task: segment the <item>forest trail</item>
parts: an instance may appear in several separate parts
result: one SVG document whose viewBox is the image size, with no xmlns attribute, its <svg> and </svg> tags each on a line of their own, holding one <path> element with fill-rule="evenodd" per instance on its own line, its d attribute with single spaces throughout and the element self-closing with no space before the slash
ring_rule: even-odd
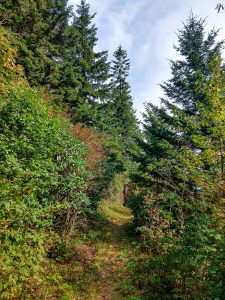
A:
<svg viewBox="0 0 225 300">
<path fill-rule="evenodd" d="M 126 284 L 127 277 L 129 277 L 126 271 L 125 267 L 134 252 L 131 238 L 129 237 L 128 233 L 132 220 L 132 215 L 130 210 L 121 204 L 102 205 L 100 208 L 100 212 L 103 217 L 103 223 L 96 229 L 101 239 L 98 243 L 93 262 L 97 276 L 93 276 L 92 282 L 88 281 L 88 286 L 85 287 L 85 292 L 82 296 L 82 299 L 95 300 L 109 300 L 136 299 L 133 297 L 125 296 Z"/>
</svg>

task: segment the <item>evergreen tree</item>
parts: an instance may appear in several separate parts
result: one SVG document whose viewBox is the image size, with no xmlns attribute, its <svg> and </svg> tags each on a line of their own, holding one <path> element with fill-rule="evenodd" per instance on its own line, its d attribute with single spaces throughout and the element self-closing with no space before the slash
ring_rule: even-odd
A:
<svg viewBox="0 0 225 300">
<path fill-rule="evenodd" d="M 172 78 L 161 85 L 168 99 L 162 99 L 162 107 L 158 108 L 148 103 L 144 119 L 144 140 L 138 141 L 142 150 L 137 159 L 140 165 L 137 179 L 142 186 L 149 187 L 157 194 L 167 191 L 171 191 L 179 197 L 192 199 L 208 197 L 212 198 L 216 196 L 220 190 L 216 180 L 224 178 L 224 122 L 223 118 L 224 112 L 224 74 L 221 53 L 222 43 L 216 43 L 217 31 L 212 30 L 206 37 L 204 32 L 205 20 L 190 16 L 183 30 L 179 31 L 177 49 L 184 59 L 171 62 Z"/>
<path fill-rule="evenodd" d="M 177 146 L 178 136 L 171 123 L 170 122 L 170 117 L 164 107 L 159 108 L 149 103 L 146 106 L 146 110 L 143 116 L 144 120 L 143 127 L 143 137 L 137 140 L 139 146 L 141 150 L 133 156 L 138 163 L 139 167 L 139 171 L 133 178 L 142 188 L 149 189 L 156 194 L 159 194 L 166 190 L 174 190 L 174 189 L 178 183 L 178 174 L 179 172 Z"/>
<path fill-rule="evenodd" d="M 218 30 L 211 30 L 207 36 L 205 33 L 205 20 L 191 15 L 184 26 L 184 28 L 178 31 L 178 46 L 174 47 L 184 60 L 170 61 L 171 66 L 172 78 L 161 85 L 166 96 L 169 99 L 175 104 L 181 105 L 183 110 L 187 115 L 192 115 L 198 113 L 198 110 L 196 106 L 196 102 L 199 101 L 204 104 L 205 99 L 204 94 L 199 93 L 197 86 L 202 75 L 206 77 L 211 76 L 212 72 L 210 64 L 212 59 L 217 52 L 222 50 L 223 42 L 217 42 L 216 38 L 218 34 Z M 162 101 L 166 104 L 166 100 Z"/>
<path fill-rule="evenodd" d="M 127 80 L 129 74 L 130 66 L 130 62 L 127 57 L 127 53 L 120 45 L 114 54 L 114 60 L 112 61 L 111 74 L 111 83 L 110 81 L 111 95 L 110 108 L 112 120 L 112 128 L 116 134 L 118 136 L 122 139 L 125 145 L 129 143 L 133 137 L 137 134 L 137 121 L 133 107 L 133 103 L 132 99 L 130 86 Z"/>
<path fill-rule="evenodd" d="M 68 20 L 71 13 L 71 7 L 67 7 L 68 0 L 40 0 L 22 1 L 2 0 L 0 6 L 0 20 L 8 30 L 13 33 L 12 43 L 16 45 L 19 51 L 18 56 L 18 62 L 24 67 L 25 73 L 32 86 L 45 86 L 51 89 L 57 89 L 58 82 L 60 74 L 59 73 L 59 50 L 63 33 L 67 25 Z"/>
<path fill-rule="evenodd" d="M 106 82 L 108 78 L 109 64 L 107 60 L 108 55 L 107 51 L 98 52 L 94 49 L 97 43 L 97 27 L 92 23 L 95 15 L 90 13 L 90 5 L 83 0 L 77 7 L 73 22 L 67 32 L 65 39 L 66 46 L 65 48 L 62 67 L 64 71 L 62 73 L 62 88 L 64 101 L 68 103 L 73 110 L 73 118 L 74 122 L 82 122 L 96 127 L 98 122 L 99 116 L 98 111 L 100 107 L 100 102 L 104 100 L 106 96 L 107 88 Z"/>
<path fill-rule="evenodd" d="M 224 152 L 225 130 L 225 95 L 224 91 L 225 81 L 221 51 L 223 44 L 216 42 L 217 32 L 213 30 L 206 36 L 205 31 L 205 21 L 201 19 L 191 16 L 178 35 L 178 45 L 177 49 L 183 59 L 171 63 L 172 78 L 161 85 L 168 99 L 162 99 L 161 109 L 148 104 L 145 116 L 144 133 L 144 140 L 139 143 L 142 150 L 138 161 L 140 165 L 137 179 L 139 191 L 133 205 L 135 218 L 144 237 L 145 243 L 156 257 L 151 260 L 149 270 L 153 270 L 148 283 L 151 291 L 158 298 L 162 291 L 169 290 L 170 296 L 185 297 L 191 293 L 192 298 L 212 298 L 223 293 L 223 289 L 215 290 L 215 284 L 222 285 L 222 273 L 220 273 L 216 284 L 211 272 L 214 267 L 221 271 L 221 258 L 215 254 L 221 245 L 223 235 L 220 223 L 220 216 L 223 215 L 221 197 L 224 193 Z M 158 276 L 159 269 L 163 275 Z M 197 281 L 199 288 L 195 288 Z"/>
<path fill-rule="evenodd" d="M 216 39 L 218 34 L 218 30 L 211 30 L 207 36 L 205 32 L 205 20 L 195 17 L 192 14 L 184 26 L 184 29 L 179 31 L 178 38 L 178 45 L 177 50 L 183 58 L 183 60 L 171 61 L 172 78 L 161 85 L 165 94 L 168 99 L 162 99 L 162 103 L 170 113 L 170 120 L 179 135 L 179 147 L 185 146 L 195 153 L 200 153 L 204 152 L 205 146 L 203 143 L 199 143 L 199 139 L 193 137 L 201 136 L 201 139 L 210 140 L 212 131 L 211 124 L 204 122 L 202 107 L 210 112 L 211 106 L 206 88 L 210 82 L 216 78 L 215 67 L 222 70 L 221 51 L 223 47 L 223 42 L 217 42 Z M 205 158 L 205 163 L 202 159 L 202 167 L 206 172 L 211 170 L 210 164 Z M 223 75 L 220 73 L 220 82 L 222 82 Z"/>
</svg>

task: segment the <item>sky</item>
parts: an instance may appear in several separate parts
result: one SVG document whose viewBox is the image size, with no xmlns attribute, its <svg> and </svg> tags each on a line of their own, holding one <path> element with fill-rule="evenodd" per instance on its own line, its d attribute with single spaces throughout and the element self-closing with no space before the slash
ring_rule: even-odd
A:
<svg viewBox="0 0 225 300">
<path fill-rule="evenodd" d="M 91 11 L 97 13 L 94 21 L 98 29 L 98 50 L 109 50 L 109 59 L 111 60 L 114 52 L 120 43 L 127 52 L 131 63 L 129 82 L 131 86 L 134 105 L 137 115 L 140 119 L 144 110 L 144 103 L 149 102 L 158 105 L 163 94 L 159 84 L 164 81 L 170 78 L 170 72 L 169 59 L 178 59 L 178 54 L 172 46 L 177 43 L 177 30 L 182 28 L 183 24 L 192 11 L 194 15 L 197 15 L 207 19 L 207 24 L 206 31 L 214 28 L 221 28 L 218 38 L 220 40 L 225 39 L 225 13 L 217 14 L 215 7 L 222 0 L 89 0 Z M 69 0 L 69 4 L 74 5 L 79 4 L 81 0 Z"/>
</svg>

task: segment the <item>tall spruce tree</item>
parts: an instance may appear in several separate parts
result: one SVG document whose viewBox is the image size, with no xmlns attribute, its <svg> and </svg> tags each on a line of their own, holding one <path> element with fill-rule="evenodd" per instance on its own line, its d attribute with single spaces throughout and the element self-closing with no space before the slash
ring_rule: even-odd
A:
<svg viewBox="0 0 225 300">
<path fill-rule="evenodd" d="M 95 15 L 90 13 L 90 5 L 84 0 L 78 5 L 74 17 L 73 22 L 68 30 L 65 40 L 66 46 L 64 54 L 64 62 L 62 65 L 64 71 L 62 76 L 64 95 L 64 101 L 68 103 L 73 110 L 73 118 L 74 122 L 82 122 L 86 124 L 98 127 L 98 124 L 100 117 L 98 112 L 100 108 L 100 103 L 105 99 L 107 91 L 107 86 L 106 82 L 108 78 L 109 64 L 107 61 L 108 55 L 107 51 L 97 52 L 95 49 L 98 39 L 97 38 L 97 29 L 93 22 Z"/>
<path fill-rule="evenodd" d="M 133 103 L 132 99 L 130 86 L 128 82 L 128 78 L 130 67 L 130 62 L 127 57 L 127 53 L 120 45 L 114 53 L 114 60 L 112 61 L 111 74 L 111 80 L 110 84 L 111 92 L 111 97 L 110 108 L 112 120 L 112 127 L 115 133 L 124 141 L 125 145 L 129 143 L 133 137 L 137 134 L 137 121 L 133 107 Z"/>
<path fill-rule="evenodd" d="M 71 7 L 67 7 L 68 0 L 26 0 L 22 1 L 2 0 L 0 4 L 0 20 L 4 25 L 5 28 L 12 32 L 12 41 L 14 45 L 16 45 L 19 51 L 18 56 L 18 62 L 24 67 L 25 73 L 31 85 L 36 86 L 46 86 L 51 89 L 57 89 L 59 74 L 59 68 L 58 64 L 59 58 L 59 49 L 63 33 L 67 25 L 69 17 L 71 14 Z"/>
<path fill-rule="evenodd" d="M 216 38 L 218 34 L 218 30 L 212 29 L 206 37 L 205 28 L 206 24 L 204 19 L 200 19 L 191 14 L 191 15 L 184 26 L 184 28 L 178 31 L 178 46 L 174 47 L 183 59 L 175 61 L 170 61 L 171 66 L 172 78 L 166 82 L 164 82 L 161 86 L 167 98 L 171 100 L 174 104 L 178 104 L 186 114 L 191 115 L 198 113 L 198 109 L 196 103 L 200 101 L 204 104 L 205 98 L 198 90 L 197 85 L 202 76 L 211 76 L 212 72 L 211 65 L 211 59 L 223 48 L 223 42 L 217 42 Z M 165 105 L 166 105 L 165 99 L 164 101 Z"/>
<path fill-rule="evenodd" d="M 162 106 L 158 108 L 148 104 L 144 122 L 144 138 L 140 143 L 141 150 L 138 161 L 140 165 L 136 179 L 138 186 L 138 195 L 133 203 L 135 219 L 144 237 L 145 242 L 155 256 L 150 262 L 149 271 L 148 292 L 154 293 L 155 298 L 164 298 L 168 295 L 183 298 L 191 296 L 193 298 L 213 298 L 224 293 L 224 288 L 215 288 L 223 285 L 223 271 L 221 271 L 222 257 L 217 252 L 223 245 L 224 236 L 221 224 L 221 216 L 224 216 L 222 199 L 224 195 L 224 153 L 225 131 L 225 77 L 221 55 L 221 51 L 223 44 L 216 41 L 217 31 L 213 30 L 207 35 L 205 31 L 205 20 L 196 17 L 190 16 L 183 29 L 179 31 L 177 49 L 181 56 L 180 60 L 171 62 L 172 78 L 161 85 L 167 98 L 162 100 Z M 217 279 L 212 272 L 213 268 L 219 270 Z"/>
<path fill-rule="evenodd" d="M 196 119 L 202 119 L 202 107 L 210 111 L 210 103 L 205 89 L 208 80 L 214 80 L 215 76 L 215 71 L 212 65 L 217 67 L 221 65 L 222 70 L 221 52 L 223 47 L 223 42 L 217 42 L 218 30 L 211 30 L 206 36 L 205 29 L 205 20 L 191 15 L 188 20 L 183 29 L 178 32 L 178 43 L 177 50 L 184 59 L 176 61 L 171 61 L 172 78 L 168 81 L 163 83 L 161 86 L 168 99 L 162 99 L 162 103 L 173 117 L 173 123 L 179 134 L 179 143 L 191 149 L 191 151 L 201 153 L 205 148 L 202 143 L 198 143 L 198 139 L 192 137 L 201 135 L 205 139 L 210 139 L 212 130 L 210 123 L 199 122 L 197 126 Z M 202 167 L 206 172 L 210 170 L 210 166 L 206 158 L 204 167 Z"/>
<path fill-rule="evenodd" d="M 205 31 L 205 20 L 191 16 L 178 35 L 178 50 L 183 60 L 171 61 L 172 78 L 161 85 L 167 98 L 162 100 L 162 107 L 158 108 L 148 103 L 144 121 L 144 140 L 140 141 L 140 145 L 143 151 L 139 157 L 140 163 L 140 172 L 144 185 L 154 186 L 159 193 L 166 190 L 174 191 L 177 195 L 182 196 L 199 198 L 210 184 L 214 185 L 218 179 L 224 177 L 224 131 L 223 110 L 224 100 L 224 74 L 221 56 L 222 43 L 216 41 L 218 31 L 213 30 L 206 36 Z M 209 193 L 212 198 L 213 193 Z"/>
<path fill-rule="evenodd" d="M 144 123 L 143 124 L 143 137 L 137 140 L 139 146 L 141 150 L 133 156 L 138 163 L 139 167 L 139 171 L 133 178 L 141 187 L 150 190 L 155 194 L 159 194 L 169 190 L 173 191 L 178 183 L 178 177 L 179 171 L 177 147 L 178 149 L 178 135 L 170 121 L 171 117 L 164 107 L 159 108 L 150 103 L 146 104 L 146 110 L 143 116 Z"/>
</svg>

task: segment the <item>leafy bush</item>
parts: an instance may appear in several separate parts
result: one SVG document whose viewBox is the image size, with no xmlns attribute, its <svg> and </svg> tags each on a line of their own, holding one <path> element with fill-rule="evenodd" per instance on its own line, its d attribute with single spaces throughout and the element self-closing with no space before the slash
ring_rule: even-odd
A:
<svg viewBox="0 0 225 300">
<path fill-rule="evenodd" d="M 121 145 L 117 142 L 115 138 L 113 139 L 106 134 L 101 132 L 97 132 L 93 129 L 79 123 L 73 127 L 74 132 L 74 136 L 83 142 L 87 145 L 88 152 L 86 160 L 87 162 L 87 170 L 89 174 L 87 189 L 87 193 L 90 199 L 91 199 L 92 207 L 96 208 L 100 200 L 106 198 L 117 198 L 119 192 L 123 190 L 124 182 L 123 175 L 121 175 L 125 170 L 125 164 L 122 157 Z M 121 177 L 123 180 L 121 183 Z"/>
<path fill-rule="evenodd" d="M 16 80 L 22 79 L 21 78 L 23 74 L 22 68 L 16 64 L 17 52 L 15 48 L 11 46 L 10 39 L 9 41 L 8 35 L 0 23 L 0 94 L 4 93 L 4 95 L 7 91 L 7 84 Z"/>
<path fill-rule="evenodd" d="M 139 193 L 133 196 L 132 207 L 134 213 L 137 230 L 140 234 L 143 248 L 147 255 L 145 259 L 140 259 L 138 264 L 133 270 L 135 283 L 143 290 L 144 295 L 144 299 L 154 298 L 155 299 L 222 299 L 225 291 L 224 272 L 224 253 L 225 247 L 224 226 L 220 219 L 221 211 L 213 206 L 209 203 L 200 201 L 197 205 L 192 204 L 191 210 L 189 206 L 189 217 L 185 217 L 185 221 L 183 228 L 180 227 L 178 213 L 176 216 L 176 206 L 172 207 L 176 200 L 172 196 L 165 198 L 163 203 L 162 198 L 154 199 L 153 195 L 148 195 Z M 186 212 L 189 205 L 188 206 L 184 208 Z M 167 209 L 170 203 L 170 211 Z"/>
<path fill-rule="evenodd" d="M 206 231 L 197 231 L 187 232 L 182 240 L 176 240 L 170 241 L 171 248 L 165 252 L 141 262 L 134 272 L 142 274 L 142 278 L 136 278 L 137 283 L 144 291 L 145 299 L 149 299 L 149 294 L 156 299 L 222 299 L 224 294 L 224 255 L 221 255 L 225 248 L 220 248 L 223 244 L 215 239 L 221 240 L 222 236 L 217 233 L 214 237 L 215 231 L 206 229 Z M 189 240 L 192 236 L 192 241 Z"/>
<path fill-rule="evenodd" d="M 83 219 L 89 206 L 89 201 L 84 193 L 86 186 L 85 159 L 86 149 L 82 143 L 74 138 L 72 129 L 68 121 L 58 113 L 52 113 L 52 107 L 45 102 L 31 89 L 20 86 L 16 88 L 9 90 L 8 97 L 1 96 L 0 127 L 0 179 L 1 185 L 0 196 L 0 224 L 1 246 L 0 274 L 0 291 L 1 299 L 11 299 L 21 297 L 22 293 L 26 293 L 29 286 L 29 280 L 38 274 L 42 261 L 45 256 L 45 250 L 44 243 L 51 227 L 62 229 L 69 234 L 78 220 Z"/>
</svg>

